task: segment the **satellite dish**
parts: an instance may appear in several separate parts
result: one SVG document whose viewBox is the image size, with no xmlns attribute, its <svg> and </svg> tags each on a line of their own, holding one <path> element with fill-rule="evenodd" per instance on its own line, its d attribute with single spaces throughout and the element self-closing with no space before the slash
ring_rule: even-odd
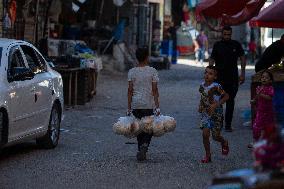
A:
<svg viewBox="0 0 284 189">
<path fill-rule="evenodd" d="M 121 6 L 127 1 L 125 0 L 113 0 L 113 3 L 117 6 Z"/>
</svg>

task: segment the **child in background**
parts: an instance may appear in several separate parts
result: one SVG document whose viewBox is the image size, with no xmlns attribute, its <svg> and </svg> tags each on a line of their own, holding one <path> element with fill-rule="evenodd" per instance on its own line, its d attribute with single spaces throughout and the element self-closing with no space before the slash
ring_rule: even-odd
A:
<svg viewBox="0 0 284 189">
<path fill-rule="evenodd" d="M 201 97 L 199 107 L 199 112 L 201 116 L 201 123 L 200 127 L 203 132 L 203 143 L 205 150 L 206 154 L 205 158 L 200 161 L 203 163 L 207 163 L 211 162 L 210 141 L 210 131 L 212 132 L 212 136 L 214 140 L 220 142 L 222 147 L 222 155 L 228 155 L 229 151 L 228 141 L 224 139 L 221 133 L 221 129 L 223 125 L 223 110 L 222 105 L 229 99 L 229 95 L 223 90 L 220 84 L 214 82 L 217 78 L 217 71 L 215 66 L 207 66 L 205 70 L 204 77 L 204 82 L 200 86 L 199 90 Z"/>
<path fill-rule="evenodd" d="M 261 86 L 256 87 L 256 94 L 255 98 L 251 101 L 252 104 L 256 104 L 256 117 L 253 124 L 253 136 L 254 142 L 256 142 L 262 138 L 267 140 L 274 129 L 275 125 L 272 99 L 274 95 L 274 90 L 272 85 L 273 79 L 273 75 L 268 71 L 266 70 L 262 73 L 261 78 Z M 249 144 L 248 148 L 250 148 L 254 145 L 253 144 Z"/>
</svg>

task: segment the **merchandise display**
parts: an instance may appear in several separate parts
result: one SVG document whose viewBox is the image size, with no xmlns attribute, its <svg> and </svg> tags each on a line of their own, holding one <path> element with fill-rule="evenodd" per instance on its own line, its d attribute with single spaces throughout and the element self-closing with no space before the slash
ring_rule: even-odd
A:
<svg viewBox="0 0 284 189">
<path fill-rule="evenodd" d="M 97 78 L 100 71 L 103 67 L 102 64 L 102 60 L 95 51 L 88 47 L 84 41 L 76 40 L 71 40 L 53 39 L 49 38 L 47 41 L 48 51 L 48 55 L 54 66 L 53 68 L 61 74 L 63 79 L 64 87 L 64 102 L 69 106 L 79 105 L 83 105 L 91 100 L 96 93 Z"/>
</svg>

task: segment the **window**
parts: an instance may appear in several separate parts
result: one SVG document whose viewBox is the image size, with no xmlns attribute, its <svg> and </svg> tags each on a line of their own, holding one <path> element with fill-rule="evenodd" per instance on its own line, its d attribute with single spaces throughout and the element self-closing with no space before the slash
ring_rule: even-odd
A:
<svg viewBox="0 0 284 189">
<path fill-rule="evenodd" d="M 39 59 L 36 52 L 32 47 L 24 45 L 21 45 L 21 47 L 25 55 L 29 68 L 36 74 L 41 73 L 46 71 L 46 67 L 45 64 L 42 63 Z"/>
<path fill-rule="evenodd" d="M 46 70 L 46 61 L 44 59 L 37 51 L 35 51 L 36 55 L 37 55 L 38 59 L 39 60 L 41 65 L 44 67 L 45 67 Z"/>
<path fill-rule="evenodd" d="M 284 33 L 284 29 L 282 29 L 274 28 L 273 31 L 273 38 L 278 39 L 282 37 L 280 36 Z M 272 28 L 268 28 L 268 35 L 267 33 L 268 36 L 266 37 L 272 38 Z"/>
<path fill-rule="evenodd" d="M 19 49 L 20 48 L 15 47 L 11 49 L 9 58 L 8 71 L 8 76 L 13 76 L 15 72 L 15 68 L 24 67 L 26 67 L 24 63 L 24 61 L 21 53 Z"/>
<path fill-rule="evenodd" d="M 22 57 L 22 55 L 19 49 L 17 48 L 15 48 L 11 50 L 9 61 L 8 69 L 12 69 L 18 67 L 25 67 L 24 61 Z"/>
</svg>

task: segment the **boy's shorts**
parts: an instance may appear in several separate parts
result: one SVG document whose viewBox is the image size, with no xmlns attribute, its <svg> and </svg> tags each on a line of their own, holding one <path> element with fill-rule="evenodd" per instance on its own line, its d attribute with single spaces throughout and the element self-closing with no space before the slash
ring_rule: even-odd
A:
<svg viewBox="0 0 284 189">
<path fill-rule="evenodd" d="M 219 136 L 222 128 L 223 126 L 223 108 L 221 107 L 217 108 L 216 109 L 212 115 L 210 117 L 207 113 L 203 112 L 201 114 L 201 118 L 200 129 L 207 128 L 208 128 L 212 131 L 212 135 L 215 136 Z"/>
</svg>

